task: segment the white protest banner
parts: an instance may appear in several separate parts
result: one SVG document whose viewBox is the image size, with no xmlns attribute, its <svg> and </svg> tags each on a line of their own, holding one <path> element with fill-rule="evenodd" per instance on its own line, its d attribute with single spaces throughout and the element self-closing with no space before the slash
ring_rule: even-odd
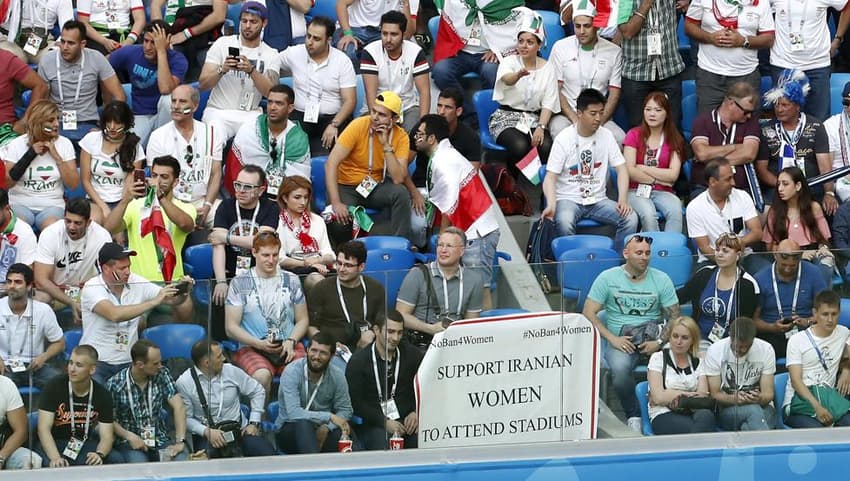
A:
<svg viewBox="0 0 850 481">
<path fill-rule="evenodd" d="M 415 383 L 419 421 L 419 448 L 525 443 L 591 439 L 596 437 L 600 347 L 599 335 L 590 322 L 581 314 L 549 312 L 455 321 L 446 331 L 436 334 L 419 368 Z"/>
</svg>

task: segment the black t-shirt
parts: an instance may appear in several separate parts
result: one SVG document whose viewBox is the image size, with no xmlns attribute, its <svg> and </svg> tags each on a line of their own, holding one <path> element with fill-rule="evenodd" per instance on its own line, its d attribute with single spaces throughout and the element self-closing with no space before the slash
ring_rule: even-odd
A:
<svg viewBox="0 0 850 481">
<path fill-rule="evenodd" d="M 481 145 L 478 133 L 462 122 L 458 122 L 457 128 L 454 134 L 449 139 L 453 147 L 457 150 L 468 160 L 472 162 L 479 161 L 481 154 Z M 425 187 L 428 161 L 426 156 L 420 156 L 417 154 L 416 168 L 411 179 L 416 187 Z M 415 151 L 414 137 L 411 133 L 410 138 L 410 145 L 411 151 Z"/>
<path fill-rule="evenodd" d="M 805 124 L 796 143 L 795 156 L 798 162 L 804 166 L 805 175 L 808 180 L 821 174 L 815 155 L 830 152 L 828 136 L 821 122 L 813 117 L 807 116 Z M 776 122 L 772 120 L 763 120 L 761 124 L 762 140 L 758 160 L 768 160 L 768 170 L 777 175 L 781 170 L 781 140 L 776 129 Z M 812 195 L 818 202 L 822 199 L 824 190 L 821 184 L 811 188 Z"/>
<path fill-rule="evenodd" d="M 267 226 L 277 230 L 280 213 L 277 203 L 262 197 L 259 202 L 259 209 L 257 213 L 256 222 L 252 224 L 254 209 L 239 209 L 242 220 L 242 229 L 239 228 L 236 210 L 237 200 L 232 198 L 221 202 L 216 212 L 213 227 L 227 229 L 232 236 L 239 235 L 245 235 L 249 232 L 256 234 L 260 226 Z M 237 255 L 244 255 L 251 256 L 251 252 L 231 245 L 225 248 L 226 256 L 225 266 L 228 278 L 234 277 Z M 252 257 L 252 267 L 255 262 Z"/>
<path fill-rule="evenodd" d="M 39 409 L 54 413 L 54 420 L 51 432 L 55 439 L 71 439 L 71 411 L 74 416 L 75 437 L 83 440 L 88 404 L 88 394 L 81 397 L 73 396 L 73 409 L 68 409 L 69 395 L 68 383 L 69 379 L 68 374 L 58 376 L 49 381 L 40 396 Z M 108 423 L 113 423 L 113 408 L 112 397 L 105 387 L 93 381 L 91 416 L 89 424 L 89 435 L 93 431 L 99 422 Z"/>
<path fill-rule="evenodd" d="M 377 318 L 382 318 L 386 316 L 386 297 L 384 288 L 379 282 L 368 276 L 363 276 L 366 289 L 366 318 L 364 323 L 363 308 L 363 292 L 362 287 L 348 288 L 340 286 L 352 324 L 346 319 L 336 286 L 336 277 L 325 278 L 314 286 L 308 293 L 308 303 L 310 318 L 310 325 L 324 332 L 328 332 L 338 341 L 346 344 L 353 349 L 359 339 L 361 330 L 374 324 Z"/>
</svg>

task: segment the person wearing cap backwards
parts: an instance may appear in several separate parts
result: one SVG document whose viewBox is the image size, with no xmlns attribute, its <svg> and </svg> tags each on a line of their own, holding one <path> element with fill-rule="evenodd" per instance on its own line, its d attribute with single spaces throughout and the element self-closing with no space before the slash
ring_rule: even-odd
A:
<svg viewBox="0 0 850 481">
<path fill-rule="evenodd" d="M 560 114 L 554 116 L 550 122 L 551 135 L 554 139 L 562 130 L 576 122 L 578 118 L 575 108 L 576 99 L 583 88 L 594 88 L 607 97 L 601 125 L 611 131 L 618 143 L 622 144 L 626 134 L 612 119 L 621 95 L 622 52 L 619 46 L 599 36 L 598 29 L 592 24 L 597 11 L 590 2 L 579 2 L 579 7 L 574 10 L 572 18 L 575 35 L 557 41 L 552 47 L 549 62 L 555 70 L 560 88 L 559 92 Z"/>
<path fill-rule="evenodd" d="M 830 117 L 823 122 L 823 126 L 828 136 L 829 140 L 830 151 L 832 154 L 832 169 L 840 168 L 850 164 L 850 138 L 847 137 L 850 132 L 850 81 L 843 87 L 842 98 L 842 103 L 843 107 L 842 111 Z M 850 197 L 850 177 L 846 177 L 837 181 L 835 185 L 835 192 L 844 206 L 844 200 Z"/>
<path fill-rule="evenodd" d="M 213 43 L 208 52 L 199 79 L 200 90 L 212 90 L 203 117 L 204 122 L 212 125 L 217 134 L 225 140 L 232 138 L 242 124 L 252 122 L 263 112 L 258 106 L 263 97 L 267 96 L 271 87 L 278 83 L 280 65 L 277 52 L 261 40 L 262 29 L 267 25 L 268 11 L 264 5 L 255 1 L 248 1 L 242 4 L 240 15 L 239 34 L 221 37 Z"/>
<path fill-rule="evenodd" d="M 409 153 L 409 136 L 397 123 L 402 121 L 402 101 L 398 95 L 390 91 L 385 91 L 377 96 L 369 115 L 355 119 L 345 129 L 331 152 L 325 165 L 327 197 L 337 221 L 347 225 L 351 220 L 348 206 L 362 206 L 375 209 L 389 208 L 391 212 L 391 235 L 409 237 L 411 214 L 411 198 L 403 183 L 407 175 L 407 161 Z"/>
<path fill-rule="evenodd" d="M 111 241 L 101 248 L 98 259 L 102 274 L 92 278 L 84 284 L 81 294 L 82 320 L 83 334 L 79 344 L 88 344 L 95 348 L 99 356 L 94 380 L 104 385 L 112 375 L 131 365 L 130 348 L 138 339 L 138 333 L 145 323 L 144 314 L 162 304 L 175 305 L 185 302 L 194 280 L 185 276 L 181 282 L 190 283 L 189 288 L 180 293 L 175 284 L 165 287 L 159 287 L 140 276 L 130 272 L 131 262 L 129 258 L 138 254 Z"/>
<path fill-rule="evenodd" d="M 810 89 L 808 78 L 804 72 L 790 69 L 784 71 L 775 87 L 764 95 L 764 105 L 773 108 L 777 120 L 765 123 L 761 127 L 762 140 L 757 158 L 756 170 L 764 192 L 764 202 L 771 205 L 776 190 L 778 173 L 783 169 L 792 166 L 799 167 L 808 179 L 830 171 L 832 167 L 829 140 L 820 119 L 813 117 L 802 112 Z M 829 182 L 811 188 L 813 198 L 821 204 L 826 215 L 831 216 L 836 212 L 838 205 L 834 190 L 835 182 Z"/>
<path fill-rule="evenodd" d="M 553 66 L 537 55 L 545 40 L 542 18 L 538 14 L 526 8 L 517 8 L 521 15 L 517 37 L 517 55 L 506 56 L 499 65 L 493 95 L 493 100 L 500 103 L 500 107 L 489 118 L 489 131 L 498 144 L 506 147 L 511 161 L 516 164 L 533 148 L 537 148 L 541 162 L 546 163 L 552 146 L 552 137 L 548 131 L 549 122 L 553 114 L 559 113 L 561 109 L 559 102 L 556 73 Z"/>
</svg>

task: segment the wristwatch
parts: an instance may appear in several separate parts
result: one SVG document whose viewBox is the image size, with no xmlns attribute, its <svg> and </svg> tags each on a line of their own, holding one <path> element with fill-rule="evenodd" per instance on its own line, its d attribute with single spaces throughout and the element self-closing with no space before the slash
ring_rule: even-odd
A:
<svg viewBox="0 0 850 481">
<path fill-rule="evenodd" d="M 250 421 L 249 424 L 255 427 L 259 428 L 260 424 L 259 422 L 255 421 Z"/>
<path fill-rule="evenodd" d="M 225 72 L 222 65 L 219 65 L 217 69 L 217 73 L 219 76 L 223 76 L 225 73 Z"/>
<path fill-rule="evenodd" d="M 750 47 L 750 43 L 748 37 L 744 37 L 744 40 L 742 46 L 745 49 L 749 49 Z"/>
</svg>

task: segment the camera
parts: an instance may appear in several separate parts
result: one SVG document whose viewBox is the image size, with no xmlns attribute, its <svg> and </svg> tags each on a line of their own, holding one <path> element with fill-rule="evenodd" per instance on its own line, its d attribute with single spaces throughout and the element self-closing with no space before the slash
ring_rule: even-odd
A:
<svg viewBox="0 0 850 481">
<path fill-rule="evenodd" d="M 443 328 L 447 328 L 450 324 L 459 319 L 457 315 L 446 314 L 444 315 L 440 315 L 437 319 L 438 323 L 439 321 L 443 327 Z"/>
</svg>

